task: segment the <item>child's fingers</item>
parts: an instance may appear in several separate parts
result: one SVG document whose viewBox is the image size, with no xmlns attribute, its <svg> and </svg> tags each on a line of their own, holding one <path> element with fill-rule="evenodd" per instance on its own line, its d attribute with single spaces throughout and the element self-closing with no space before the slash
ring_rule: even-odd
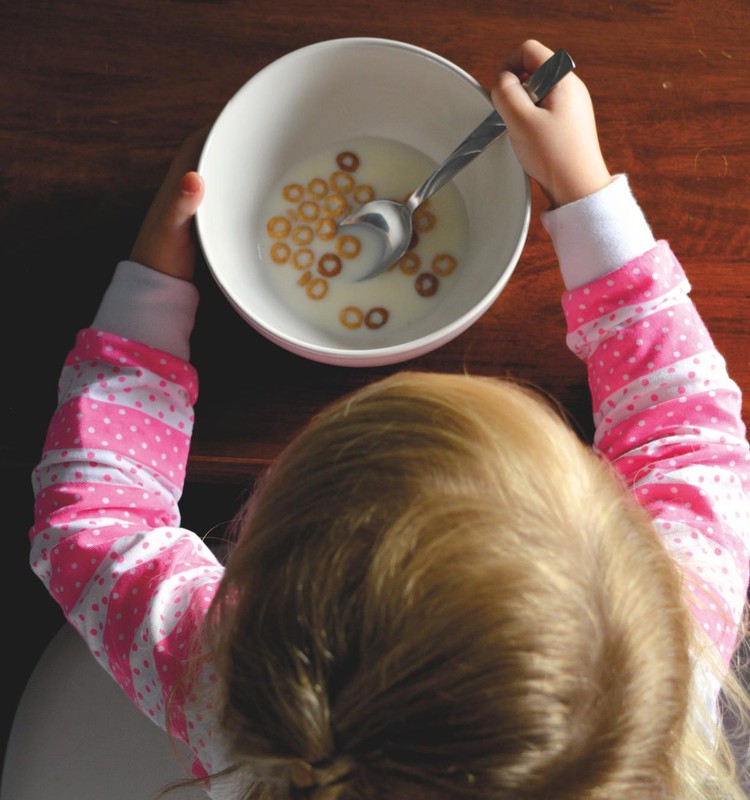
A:
<svg viewBox="0 0 750 800">
<path fill-rule="evenodd" d="M 529 115 L 535 107 L 523 83 L 529 76 L 554 54 L 552 50 L 536 40 L 526 40 L 510 54 L 504 61 L 496 82 L 491 91 L 491 99 L 506 123 L 520 125 Z"/>
<path fill-rule="evenodd" d="M 496 84 L 491 89 L 491 98 L 493 103 L 506 123 L 511 124 L 534 108 L 534 104 L 517 75 L 509 71 L 504 71 L 499 74 Z"/>
<path fill-rule="evenodd" d="M 553 55 L 554 51 L 547 47 L 537 40 L 530 39 L 525 41 L 509 54 L 501 65 L 500 72 L 509 71 L 521 76 L 529 75 Z"/>
</svg>

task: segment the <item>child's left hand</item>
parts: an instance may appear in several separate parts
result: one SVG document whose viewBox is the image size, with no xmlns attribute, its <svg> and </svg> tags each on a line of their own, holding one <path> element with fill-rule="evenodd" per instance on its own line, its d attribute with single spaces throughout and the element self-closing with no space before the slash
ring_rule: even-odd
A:
<svg viewBox="0 0 750 800">
<path fill-rule="evenodd" d="M 188 137 L 175 155 L 167 174 L 150 207 L 139 232 L 130 254 L 130 259 L 150 268 L 175 277 L 190 281 L 194 276 L 195 256 L 195 243 L 192 228 L 192 220 L 204 196 L 205 187 L 202 177 L 195 171 L 203 144 L 208 132 L 207 126 Z"/>
</svg>

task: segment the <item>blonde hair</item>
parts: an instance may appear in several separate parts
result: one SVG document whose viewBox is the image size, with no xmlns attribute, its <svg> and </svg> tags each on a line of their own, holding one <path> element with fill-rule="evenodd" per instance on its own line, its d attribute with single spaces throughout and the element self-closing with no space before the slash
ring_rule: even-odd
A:
<svg viewBox="0 0 750 800">
<path fill-rule="evenodd" d="M 403 371 L 356 392 L 329 407 L 292 441 L 237 520 L 237 539 L 206 625 L 208 640 L 221 682 L 220 722 L 238 766 L 255 776 L 241 797 L 441 800 L 451 798 L 741 798 L 724 738 L 717 729 L 708 737 L 693 694 L 691 655 L 697 640 L 683 597 L 683 577 L 661 543 L 651 521 L 623 489 L 610 466 L 583 445 L 555 408 L 536 392 L 506 380 Z"/>
</svg>

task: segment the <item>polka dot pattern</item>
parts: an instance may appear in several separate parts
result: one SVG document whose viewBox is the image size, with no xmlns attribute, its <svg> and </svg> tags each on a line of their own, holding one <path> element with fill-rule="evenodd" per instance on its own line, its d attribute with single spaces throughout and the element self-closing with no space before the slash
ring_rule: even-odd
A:
<svg viewBox="0 0 750 800">
<path fill-rule="evenodd" d="M 191 648 L 224 570 L 196 534 L 180 528 L 178 503 L 183 487 L 193 423 L 193 405 L 198 395 L 195 369 L 177 357 L 107 333 L 84 329 L 64 365 L 59 382 L 59 404 L 47 432 L 42 458 L 34 471 L 35 523 L 31 531 L 31 564 L 103 668 L 109 672 L 146 716 L 193 748 L 196 776 L 223 764 L 212 726 L 214 674 L 209 664 L 190 683 L 185 682 L 185 670 L 192 653 Z"/>
<path fill-rule="evenodd" d="M 652 515 L 664 543 L 684 569 L 687 579 L 686 599 L 699 626 L 727 664 L 736 644 L 737 629 L 747 594 L 750 533 L 750 458 L 741 412 L 741 391 L 728 375 L 725 364 L 689 297 L 690 285 L 667 243 L 662 240 L 650 251 L 616 271 L 563 295 L 562 302 L 568 324 L 567 342 L 571 350 L 586 362 L 596 425 L 595 448 L 613 462 L 641 505 Z"/>
<path fill-rule="evenodd" d="M 194 775 L 201 777 L 227 766 L 225 749 L 213 722 L 216 675 L 206 664 L 189 685 L 184 681 L 193 643 L 224 570 L 196 535 L 181 528 L 178 504 L 184 482 L 198 388 L 196 371 L 184 360 L 110 334 L 84 329 L 66 361 L 60 377 L 59 404 L 47 431 L 42 458 L 34 471 L 35 523 L 31 530 L 31 565 L 101 664 L 148 717 L 192 747 Z M 740 394 L 688 296 L 689 284 L 666 242 L 659 242 L 654 249 L 619 270 L 564 295 L 569 345 L 587 364 L 597 427 L 595 448 L 614 464 L 640 503 L 653 517 L 660 537 L 686 573 L 686 599 L 700 628 L 728 662 L 747 590 L 750 529 L 750 456 L 741 414 Z"/>
</svg>

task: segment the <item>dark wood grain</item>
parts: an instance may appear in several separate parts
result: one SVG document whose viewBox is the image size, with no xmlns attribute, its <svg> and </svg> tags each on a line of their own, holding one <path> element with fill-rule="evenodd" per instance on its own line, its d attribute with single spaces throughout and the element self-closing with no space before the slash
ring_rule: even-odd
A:
<svg viewBox="0 0 750 800">
<path fill-rule="evenodd" d="M 616 2 L 473 0 L 414 3 L 392 0 L 327 4 L 319 2 L 130 0 L 119 2 L 27 0 L 0 6 L 0 148 L 0 244 L 5 280 L 2 316 L 6 389 L 0 397 L 0 458 L 7 467 L 27 472 L 37 459 L 55 396 L 55 376 L 78 328 L 89 323 L 117 260 L 125 256 L 145 210 L 178 143 L 191 131 L 212 120 L 235 91 L 258 70 L 289 51 L 319 40 L 349 36 L 376 36 L 408 41 L 448 57 L 490 87 L 503 53 L 529 36 L 571 51 L 595 100 L 603 149 L 613 171 L 627 172 L 657 237 L 669 239 L 691 277 L 697 303 L 741 388 L 750 389 L 748 218 L 750 101 L 749 8 L 746 0 L 669 0 Z M 246 483 L 264 467 L 312 413 L 337 396 L 398 368 L 413 368 L 511 375 L 532 381 L 561 399 L 585 437 L 591 436 L 590 407 L 582 365 L 566 350 L 559 296 L 562 288 L 551 245 L 537 218 L 545 200 L 534 191 L 534 217 L 525 249 L 512 279 L 490 311 L 460 338 L 415 361 L 383 368 L 354 370 L 308 362 L 267 343 L 235 315 L 203 269 L 198 281 L 203 297 L 192 347 L 202 382 L 189 479 Z M 236 369 L 236 353 L 243 353 L 242 369 Z"/>
</svg>

